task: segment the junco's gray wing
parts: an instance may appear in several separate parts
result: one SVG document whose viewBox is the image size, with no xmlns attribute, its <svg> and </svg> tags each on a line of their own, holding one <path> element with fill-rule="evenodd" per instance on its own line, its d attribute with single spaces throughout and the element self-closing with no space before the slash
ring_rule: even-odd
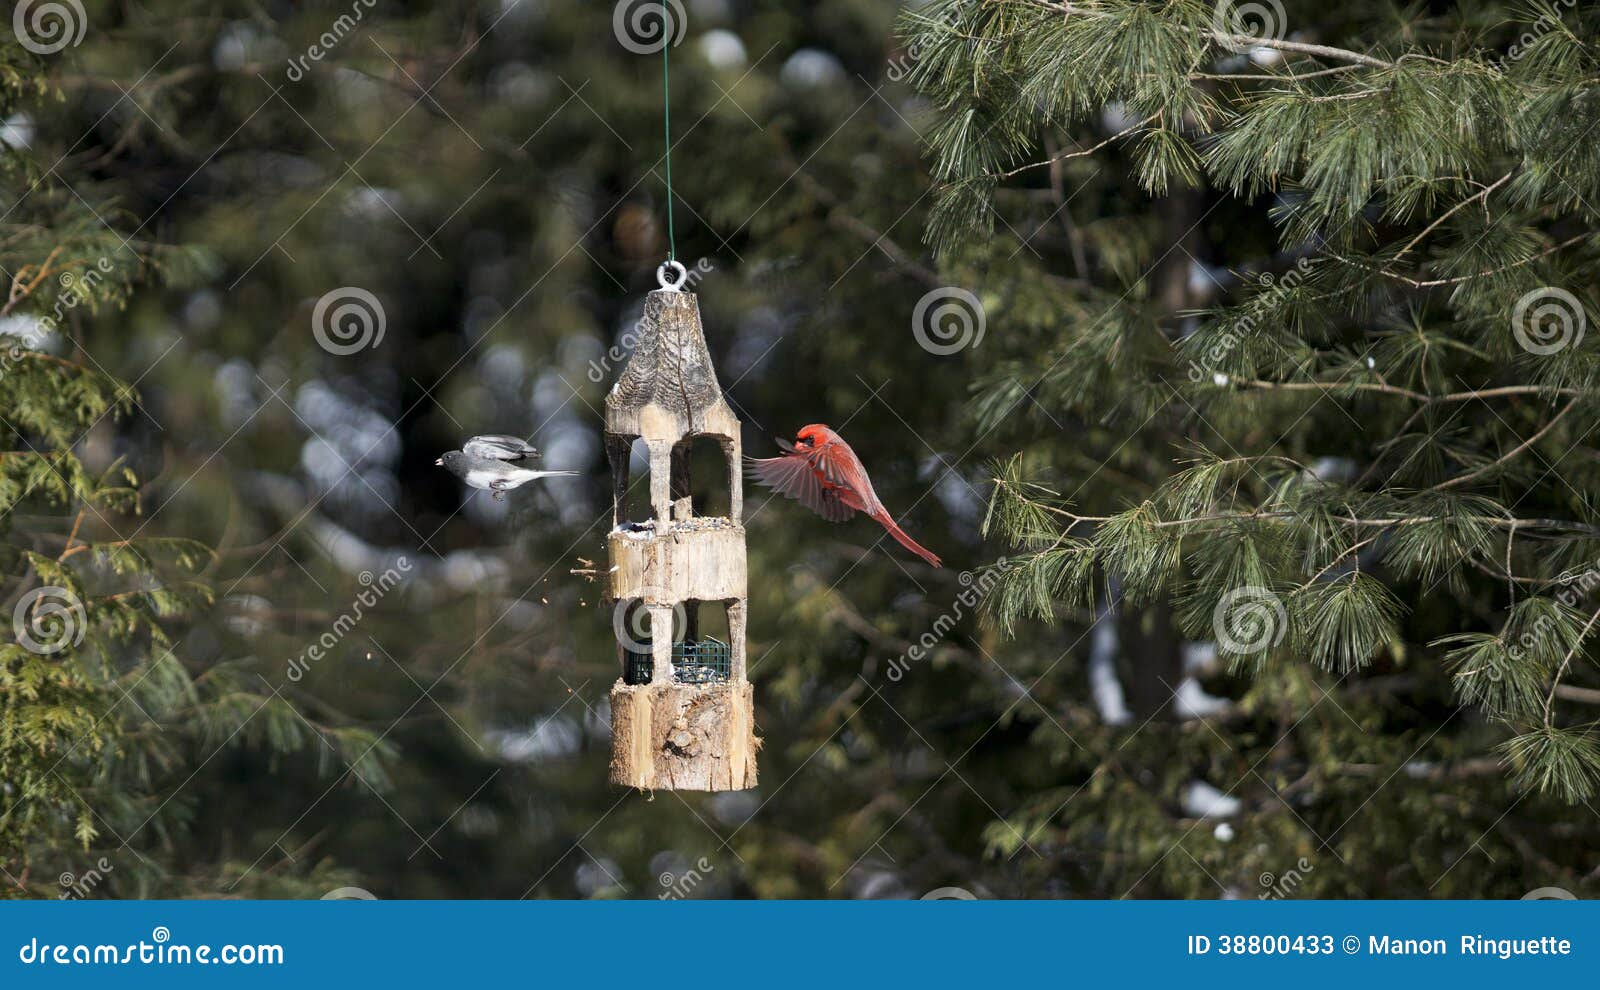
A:
<svg viewBox="0 0 1600 990">
<path fill-rule="evenodd" d="M 536 459 L 540 456 L 539 451 L 532 445 L 518 437 L 503 435 L 483 435 L 470 438 L 463 444 L 462 451 L 470 457 L 479 457 L 503 461 L 513 461 L 531 458 Z"/>
</svg>

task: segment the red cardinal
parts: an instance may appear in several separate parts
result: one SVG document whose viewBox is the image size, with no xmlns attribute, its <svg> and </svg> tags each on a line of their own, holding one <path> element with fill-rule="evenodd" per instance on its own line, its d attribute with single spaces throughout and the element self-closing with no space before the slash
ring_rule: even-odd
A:
<svg viewBox="0 0 1600 990">
<path fill-rule="evenodd" d="M 900 528 L 877 497 L 864 466 L 849 445 L 835 432 L 825 425 L 813 424 L 801 428 L 793 445 L 778 438 L 777 443 L 785 452 L 783 456 L 767 459 L 749 459 L 749 475 L 755 480 L 790 498 L 797 500 L 832 523 L 846 520 L 856 511 L 862 512 L 880 524 L 896 541 L 935 568 L 942 566 L 938 557 L 917 543 Z"/>
</svg>

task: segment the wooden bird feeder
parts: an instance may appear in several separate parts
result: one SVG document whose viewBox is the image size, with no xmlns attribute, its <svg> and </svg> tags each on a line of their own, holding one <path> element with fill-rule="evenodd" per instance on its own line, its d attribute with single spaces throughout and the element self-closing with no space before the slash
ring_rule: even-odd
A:
<svg viewBox="0 0 1600 990">
<path fill-rule="evenodd" d="M 623 674 L 612 688 L 612 782 L 640 789 L 725 791 L 755 787 L 757 772 L 751 686 L 746 678 L 747 563 L 743 526 L 740 425 L 723 396 L 709 356 L 695 296 L 661 277 L 663 289 L 648 293 L 632 353 L 606 399 L 605 442 L 614 482 L 613 528 L 609 537 L 610 570 L 607 594 L 613 607 Z M 690 448 L 701 436 L 715 439 L 727 462 L 729 516 L 696 518 L 691 493 Z M 637 523 L 626 519 L 632 446 L 641 439 L 649 454 L 651 520 Z M 702 603 L 720 603 L 727 609 L 728 643 L 699 638 L 699 610 Z M 624 610 L 643 616 L 644 636 L 625 632 Z"/>
</svg>

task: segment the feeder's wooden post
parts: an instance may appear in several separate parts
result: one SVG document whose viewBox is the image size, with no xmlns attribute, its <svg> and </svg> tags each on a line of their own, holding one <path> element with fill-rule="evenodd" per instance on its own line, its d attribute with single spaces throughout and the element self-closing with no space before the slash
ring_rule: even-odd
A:
<svg viewBox="0 0 1600 990">
<path fill-rule="evenodd" d="M 755 786 L 757 778 L 752 689 L 745 676 L 747 575 L 738 421 L 721 393 L 703 336 L 696 299 L 692 293 L 663 290 L 648 293 L 633 352 L 606 400 L 606 449 L 614 470 L 614 528 L 609 540 L 611 560 L 608 595 L 616 607 L 635 599 L 648 609 L 654 667 L 650 684 L 630 685 L 620 678 L 612 690 L 612 782 L 642 789 L 738 790 Z M 672 657 L 674 611 L 682 608 L 691 640 L 698 637 L 698 605 L 709 600 L 726 604 L 730 637 L 730 677 L 726 682 L 678 683 Z M 728 460 L 729 518 L 696 519 L 693 514 L 688 454 L 697 436 L 715 437 Z M 631 527 L 625 519 L 629 452 L 632 438 L 643 438 L 650 452 L 652 525 Z"/>
<path fill-rule="evenodd" d="M 731 653 L 731 679 L 735 682 L 744 682 L 747 676 L 745 643 L 746 611 L 747 603 L 742 599 L 728 602 L 726 607 L 730 633 Z"/>
<path fill-rule="evenodd" d="M 670 493 L 674 521 L 693 518 L 692 485 L 690 462 L 692 437 L 679 442 L 672 448 Z"/>
<path fill-rule="evenodd" d="M 614 435 L 608 432 L 605 438 L 605 448 L 613 479 L 613 528 L 620 526 L 625 520 L 629 474 L 631 457 L 631 442 L 629 438 Z"/>
<path fill-rule="evenodd" d="M 730 517 L 735 520 L 742 520 L 743 499 L 742 494 L 742 442 L 740 436 L 736 435 L 730 439 L 722 439 L 721 444 L 727 464 L 727 475 L 730 487 Z"/>
<path fill-rule="evenodd" d="M 693 497 L 690 458 L 693 437 L 681 441 L 672 447 L 670 496 L 672 500 L 672 517 L 674 521 L 693 519 Z M 683 642 L 696 642 L 700 639 L 699 604 L 696 600 L 683 603 L 684 615 Z"/>
<path fill-rule="evenodd" d="M 671 471 L 670 467 L 672 447 L 670 443 L 659 440 L 649 440 L 650 492 L 652 509 L 657 523 L 658 531 L 672 521 Z"/>
<path fill-rule="evenodd" d="M 673 610 L 669 605 L 647 605 L 649 627 L 651 631 L 651 641 L 653 668 L 651 683 L 653 685 L 673 683 L 674 677 L 672 651 L 674 619 Z"/>
</svg>

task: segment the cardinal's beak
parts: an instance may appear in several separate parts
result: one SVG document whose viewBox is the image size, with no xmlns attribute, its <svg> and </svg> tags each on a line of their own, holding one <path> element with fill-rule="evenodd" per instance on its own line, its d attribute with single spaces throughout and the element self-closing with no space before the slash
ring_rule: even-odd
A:
<svg viewBox="0 0 1600 990">
<path fill-rule="evenodd" d="M 435 460 L 436 466 L 444 466 L 444 462 L 442 458 Z"/>
</svg>

